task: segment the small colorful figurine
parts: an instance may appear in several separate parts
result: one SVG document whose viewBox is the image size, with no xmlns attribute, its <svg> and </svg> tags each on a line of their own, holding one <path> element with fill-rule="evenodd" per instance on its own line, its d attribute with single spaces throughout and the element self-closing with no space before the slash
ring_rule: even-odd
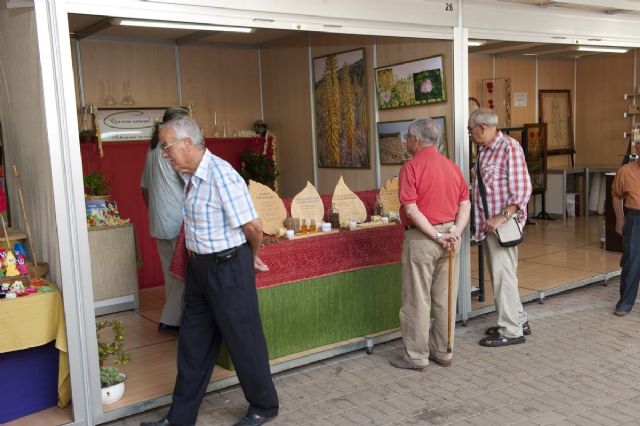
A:
<svg viewBox="0 0 640 426">
<path fill-rule="evenodd" d="M 21 252 L 16 250 L 15 252 L 16 254 L 16 258 L 17 268 L 20 274 L 23 275 L 28 275 L 28 271 L 24 256 Z"/>
<path fill-rule="evenodd" d="M 22 282 L 23 281 L 16 281 L 9 287 L 10 291 L 14 293 L 19 294 L 23 293 L 25 290 L 25 288 Z"/>
<path fill-rule="evenodd" d="M 12 252 L 11 251 L 7 251 L 7 253 L 6 258 L 4 263 L 5 265 L 5 274 L 7 277 L 16 276 L 20 275 L 20 274 L 16 267 L 16 259 Z"/>
<path fill-rule="evenodd" d="M 26 253 L 23 247 L 19 242 L 15 242 L 14 245 L 14 253 L 16 254 L 16 258 L 18 253 L 22 254 L 22 256 L 26 258 Z"/>
</svg>

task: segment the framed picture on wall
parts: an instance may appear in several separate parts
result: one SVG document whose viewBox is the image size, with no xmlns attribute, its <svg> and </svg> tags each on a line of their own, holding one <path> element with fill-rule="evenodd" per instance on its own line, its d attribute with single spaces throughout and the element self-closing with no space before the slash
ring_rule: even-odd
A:
<svg viewBox="0 0 640 426">
<path fill-rule="evenodd" d="M 349 51 L 313 58 L 314 93 L 318 166 L 322 168 L 370 168 L 370 159 L 368 137 L 366 89 L 366 63 L 363 49 Z"/>
<path fill-rule="evenodd" d="M 380 160 L 381 165 L 395 165 L 402 164 L 411 158 L 406 149 L 406 137 L 409 125 L 414 121 L 412 120 L 406 120 L 382 122 L 377 122 L 377 131 L 379 144 Z M 446 119 L 443 115 L 438 117 L 430 117 L 437 123 L 441 130 L 441 139 L 438 145 L 438 151 L 443 155 L 448 156 L 448 152 L 446 136 Z"/>
<path fill-rule="evenodd" d="M 376 90 L 378 105 L 380 110 L 437 103 L 446 101 L 446 91 L 443 64 L 443 54 L 431 57 L 382 67 L 376 69 Z"/>
<path fill-rule="evenodd" d="M 546 139 L 547 127 L 547 123 L 534 123 L 530 124 L 524 124 L 524 130 L 526 137 L 522 138 L 524 152 L 533 188 L 532 194 L 545 193 L 547 186 L 547 143 Z"/>
<path fill-rule="evenodd" d="M 572 109 L 571 94 L 570 90 L 539 90 L 539 123 L 547 123 L 547 155 L 575 154 L 573 136 L 573 128 Z"/>
</svg>

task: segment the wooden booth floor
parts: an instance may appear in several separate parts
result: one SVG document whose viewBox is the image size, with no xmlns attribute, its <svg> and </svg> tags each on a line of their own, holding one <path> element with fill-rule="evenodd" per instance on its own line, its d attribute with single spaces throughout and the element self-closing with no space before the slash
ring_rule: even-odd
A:
<svg viewBox="0 0 640 426">
<path fill-rule="evenodd" d="M 525 226 L 525 240 L 519 247 L 518 275 L 520 296 L 523 301 L 530 301 L 573 288 L 619 275 L 621 253 L 606 251 L 601 247 L 600 238 L 603 231 L 604 216 L 590 216 L 586 217 L 559 218 L 551 221 L 533 219 L 534 225 Z M 472 298 L 472 317 L 495 310 L 490 276 L 485 261 L 484 276 L 485 300 L 481 303 L 476 295 Z M 471 247 L 471 277 L 472 285 L 477 287 L 479 282 L 478 247 Z"/>
<path fill-rule="evenodd" d="M 619 262 L 621 253 L 604 251 L 600 246 L 603 216 L 591 216 L 548 221 L 534 220 L 535 224 L 525 227 L 525 242 L 519 246 L 519 262 L 518 273 L 520 294 L 523 301 L 529 301 L 572 288 L 617 275 L 620 271 Z M 99 319 L 117 318 L 124 322 L 126 331 L 125 350 L 131 353 L 132 362 L 121 368 L 128 376 L 125 395 L 118 403 L 103 407 L 106 416 L 120 417 L 113 410 L 134 414 L 134 406 L 150 408 L 168 404 L 175 380 L 177 341 L 174 336 L 158 332 L 157 328 L 164 300 L 164 288 L 158 287 L 140 291 L 140 312 L 129 311 L 99 317 Z M 51 406 L 51 408 L 7 424 L 11 426 L 63 424 L 72 421 L 72 412 L 69 406 L 63 410 Z M 485 302 L 478 302 L 476 295 L 472 299 L 472 317 L 494 310 L 489 274 L 485 265 Z M 235 373 L 217 365 L 210 381 L 221 388 L 235 383 Z M 473 286 L 478 286 L 478 266 L 477 247 L 472 247 L 471 277 Z M 331 351 L 333 347 L 321 347 L 304 354 L 313 358 L 315 352 Z M 273 366 L 292 360 L 291 356 L 271 361 Z"/>
</svg>

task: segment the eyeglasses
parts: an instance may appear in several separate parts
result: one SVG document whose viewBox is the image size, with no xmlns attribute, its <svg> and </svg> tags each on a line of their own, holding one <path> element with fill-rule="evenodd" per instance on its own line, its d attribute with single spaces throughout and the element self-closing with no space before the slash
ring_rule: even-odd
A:
<svg viewBox="0 0 640 426">
<path fill-rule="evenodd" d="M 473 130 L 474 129 L 478 127 L 483 127 L 480 125 L 476 125 L 474 126 L 467 126 L 468 131 L 470 134 Z"/>
<path fill-rule="evenodd" d="M 161 149 L 166 152 L 173 146 L 177 143 L 173 143 L 171 144 L 165 145 L 161 145 Z"/>
<path fill-rule="evenodd" d="M 408 141 L 409 138 L 413 136 L 414 135 L 408 134 L 410 133 L 405 133 L 404 136 L 405 141 Z"/>
</svg>

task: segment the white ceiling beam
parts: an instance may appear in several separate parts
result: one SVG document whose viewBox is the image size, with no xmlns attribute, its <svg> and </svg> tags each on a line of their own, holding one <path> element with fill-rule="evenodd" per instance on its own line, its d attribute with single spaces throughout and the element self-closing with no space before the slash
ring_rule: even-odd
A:
<svg viewBox="0 0 640 426">
<path fill-rule="evenodd" d="M 599 7 L 605 8 L 608 10 L 617 10 L 640 11 L 640 3 L 635 0 L 574 0 L 566 1 L 558 0 L 553 3 L 560 4 L 569 6 L 574 5 L 586 6 Z"/>
</svg>

